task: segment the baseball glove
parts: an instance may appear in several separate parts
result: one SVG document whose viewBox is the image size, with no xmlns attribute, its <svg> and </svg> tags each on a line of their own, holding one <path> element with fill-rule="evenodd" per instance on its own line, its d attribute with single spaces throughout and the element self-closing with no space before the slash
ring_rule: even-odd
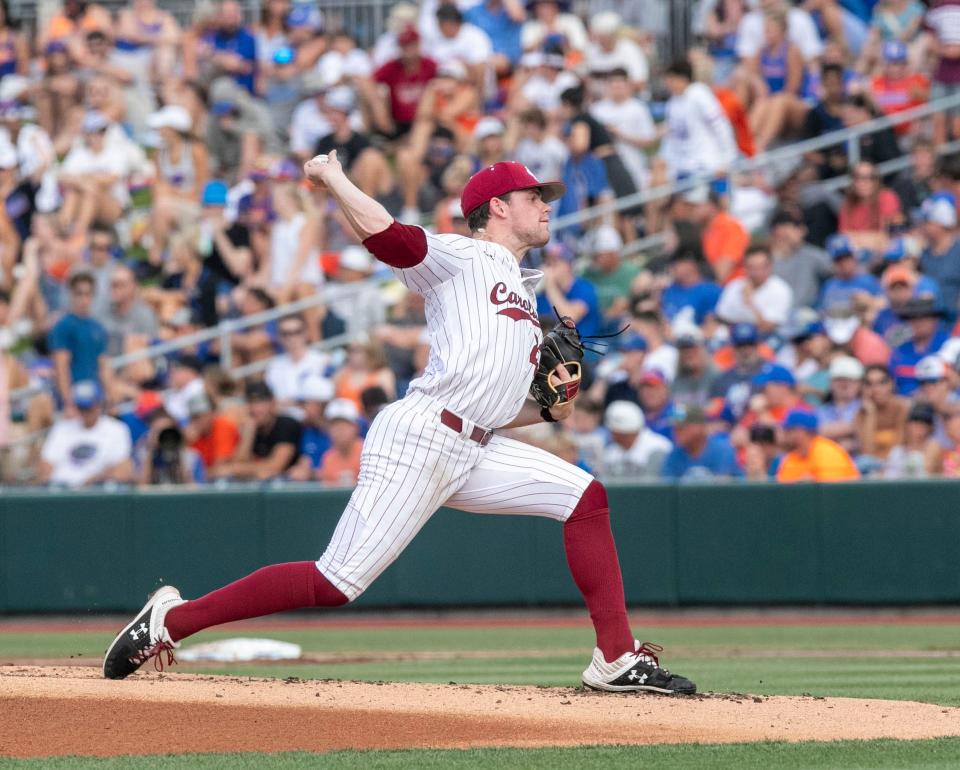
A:
<svg viewBox="0 0 960 770">
<path fill-rule="evenodd" d="M 581 364 L 585 349 L 581 336 L 573 320 L 564 315 L 557 324 L 546 334 L 540 347 L 539 361 L 530 388 L 530 395 L 545 409 L 571 401 L 576 397 L 580 387 L 582 370 Z M 562 363 L 573 379 L 569 382 L 561 383 L 555 371 Z"/>
</svg>

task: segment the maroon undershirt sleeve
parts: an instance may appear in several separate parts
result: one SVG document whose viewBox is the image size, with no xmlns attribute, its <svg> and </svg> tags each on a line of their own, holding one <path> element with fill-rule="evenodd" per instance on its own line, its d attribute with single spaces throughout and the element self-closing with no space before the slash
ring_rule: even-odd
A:
<svg viewBox="0 0 960 770">
<path fill-rule="evenodd" d="M 394 268 L 409 268 L 419 264 L 423 261 L 427 253 L 427 244 L 425 231 L 420 227 L 402 224 L 394 220 L 388 228 L 365 239 L 362 244 L 380 261 Z"/>
</svg>

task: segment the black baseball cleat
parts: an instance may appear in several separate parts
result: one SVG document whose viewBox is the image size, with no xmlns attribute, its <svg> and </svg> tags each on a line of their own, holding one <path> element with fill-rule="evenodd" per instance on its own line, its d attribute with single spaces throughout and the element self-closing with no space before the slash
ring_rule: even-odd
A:
<svg viewBox="0 0 960 770">
<path fill-rule="evenodd" d="M 623 654 L 613 662 L 607 663 L 599 649 L 595 648 L 590 666 L 583 672 L 582 681 L 585 686 L 597 690 L 613 692 L 646 691 L 664 694 L 682 694 L 687 695 L 696 693 L 696 685 L 684 677 L 673 674 L 660 666 L 657 655 L 662 651 L 662 647 L 651 643 L 635 641 L 635 651 Z"/>
<path fill-rule="evenodd" d="M 110 679 L 122 679 L 133 673 L 149 659 L 154 658 L 157 670 L 162 671 L 164 666 L 163 653 L 168 665 L 175 662 L 172 651 L 180 645 L 172 641 L 164 625 L 165 616 L 169 610 L 184 603 L 177 589 L 170 586 L 163 586 L 155 592 L 141 611 L 117 636 L 106 650 L 103 665 L 103 676 Z"/>
</svg>

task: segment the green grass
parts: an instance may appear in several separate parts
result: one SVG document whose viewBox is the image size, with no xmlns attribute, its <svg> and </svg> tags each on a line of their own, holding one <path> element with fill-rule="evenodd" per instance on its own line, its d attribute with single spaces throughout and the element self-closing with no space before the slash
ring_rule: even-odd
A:
<svg viewBox="0 0 960 770">
<path fill-rule="evenodd" d="M 338 770 L 391 770 L 403 768 L 441 768 L 447 770 L 579 770 L 583 768 L 624 769 L 689 770 L 694 767 L 715 770 L 822 770 L 838 768 L 845 770 L 901 770 L 908 767 L 929 770 L 955 770 L 960 764 L 960 739 L 940 739 L 927 741 L 904 741 L 882 740 L 866 742 L 804 743 L 789 744 L 778 742 L 718 745 L 668 745 L 637 747 L 594 747 L 532 750 L 506 749 L 423 751 L 337 752 L 321 755 L 303 753 L 191 755 L 99 759 L 74 757 L 26 760 L 0 760 L 0 768 L 59 770 L 116 770 L 148 767 L 152 770 L 212 770 L 220 768 L 290 770 L 309 768 L 332 768 Z"/>
</svg>

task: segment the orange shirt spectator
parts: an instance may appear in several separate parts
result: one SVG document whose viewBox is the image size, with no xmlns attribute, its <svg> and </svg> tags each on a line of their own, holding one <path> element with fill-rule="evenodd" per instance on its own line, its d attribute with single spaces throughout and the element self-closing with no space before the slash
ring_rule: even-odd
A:
<svg viewBox="0 0 960 770">
<path fill-rule="evenodd" d="M 715 86 L 713 92 L 727 116 L 733 128 L 736 144 L 745 157 L 753 157 L 756 152 L 753 134 L 749 126 L 748 113 L 740 99 L 735 92 L 727 88 Z"/>
<path fill-rule="evenodd" d="M 859 471 L 847 451 L 834 441 L 817 435 L 817 417 L 808 411 L 794 410 L 788 414 L 783 423 L 784 441 L 789 450 L 785 455 L 776 476 L 777 480 L 785 483 L 806 481 L 823 482 L 834 482 L 860 479 Z"/>
<path fill-rule="evenodd" d="M 239 430 L 233 420 L 224 415 L 213 415 L 210 422 L 209 432 L 198 437 L 195 441 L 191 443 L 191 447 L 200 455 L 205 467 L 209 468 L 219 462 L 232 458 L 237 448 L 240 438 Z"/>
<path fill-rule="evenodd" d="M 335 398 L 328 403 L 323 413 L 332 446 L 323 454 L 316 476 L 317 480 L 329 485 L 347 486 L 356 484 L 359 474 L 363 441 L 359 436 L 359 428 L 360 412 L 352 401 L 344 398 Z"/>
<path fill-rule="evenodd" d="M 702 239 L 704 255 L 714 271 L 718 283 L 722 285 L 728 283 L 732 280 L 743 275 L 742 266 L 743 258 L 750 241 L 749 233 L 737 219 L 722 209 L 707 223 Z"/>
<path fill-rule="evenodd" d="M 85 34 L 96 30 L 110 34 L 112 27 L 112 21 L 109 12 L 101 5 L 78 2 L 74 5 L 83 13 L 72 15 L 68 15 L 65 8 L 51 17 L 41 36 L 43 44 L 56 40 L 65 40 L 80 32 Z"/>
<path fill-rule="evenodd" d="M 871 85 L 871 98 L 883 114 L 888 115 L 926 103 L 929 99 L 930 83 L 926 76 L 908 70 L 908 54 L 906 44 L 896 40 L 890 40 L 883 46 L 883 56 L 884 64 L 882 73 L 873 78 Z M 899 136 L 908 133 L 911 128 L 911 123 L 901 123 L 893 129 Z"/>
</svg>

